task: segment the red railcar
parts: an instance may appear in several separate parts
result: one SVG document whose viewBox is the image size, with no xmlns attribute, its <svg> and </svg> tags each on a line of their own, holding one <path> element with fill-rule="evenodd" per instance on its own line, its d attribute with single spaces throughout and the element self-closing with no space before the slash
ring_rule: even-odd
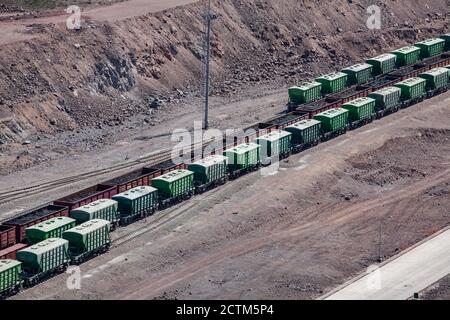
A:
<svg viewBox="0 0 450 320">
<path fill-rule="evenodd" d="M 54 205 L 49 205 L 36 209 L 30 210 L 22 215 L 3 222 L 3 226 L 13 226 L 16 230 L 16 242 L 18 243 L 24 241 L 26 237 L 25 229 L 29 227 L 50 219 L 55 217 L 64 216 L 69 216 L 69 211 L 66 206 Z"/>
<path fill-rule="evenodd" d="M 13 245 L 16 244 L 16 228 L 12 226 L 8 226 L 0 225 L 0 249 L 3 249 Z"/>
<path fill-rule="evenodd" d="M 0 250 L 0 259 L 9 259 L 16 260 L 16 252 L 25 248 L 28 246 L 27 244 L 19 243 L 2 250 Z"/>
<path fill-rule="evenodd" d="M 145 167 L 146 169 L 154 172 L 155 173 L 155 177 L 166 173 L 174 170 L 183 169 L 187 169 L 187 164 L 183 162 L 184 163 L 176 163 L 171 160 L 166 160 L 168 161 L 161 162 L 161 163 L 150 166 Z"/>
<path fill-rule="evenodd" d="M 55 205 L 65 206 L 69 208 L 69 212 L 77 208 L 98 200 L 103 199 L 110 199 L 117 194 L 117 187 L 115 186 L 96 185 L 65 197 L 54 201 Z"/>
<path fill-rule="evenodd" d="M 299 111 L 293 111 L 286 114 L 269 120 L 263 123 L 259 124 L 259 126 L 261 129 L 265 128 L 282 129 L 292 124 L 309 118 L 309 116 L 307 112 Z"/>
<path fill-rule="evenodd" d="M 300 111 L 308 113 L 310 119 L 311 119 L 317 114 L 333 108 L 337 108 L 342 106 L 342 100 L 332 97 L 328 97 L 317 102 L 304 105 L 297 108 L 296 111 Z"/>
<path fill-rule="evenodd" d="M 369 86 L 363 85 L 359 85 L 354 87 L 353 87 L 333 96 L 331 101 L 329 99 L 328 102 L 330 102 L 341 101 L 342 105 L 353 100 L 363 97 L 365 97 L 372 92 L 372 88 Z"/>
<path fill-rule="evenodd" d="M 118 192 L 121 193 L 130 189 L 140 186 L 148 186 L 151 184 L 151 180 L 155 177 L 161 175 L 160 170 L 158 169 L 145 167 L 140 169 L 124 175 L 118 177 L 105 182 L 100 185 L 106 188 L 116 187 Z"/>
</svg>

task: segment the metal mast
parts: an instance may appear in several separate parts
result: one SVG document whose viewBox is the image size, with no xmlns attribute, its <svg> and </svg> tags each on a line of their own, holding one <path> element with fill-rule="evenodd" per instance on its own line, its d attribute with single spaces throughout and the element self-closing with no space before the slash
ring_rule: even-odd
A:
<svg viewBox="0 0 450 320">
<path fill-rule="evenodd" d="M 203 128 L 208 130 L 208 120 L 209 98 L 210 75 L 211 41 L 211 37 L 212 21 L 218 17 L 211 12 L 211 0 L 207 0 L 206 12 L 205 17 L 206 24 L 205 37 L 203 43 L 203 49 L 204 51 L 202 65 L 203 66 L 202 71 L 204 78 L 202 85 L 204 100 L 204 119 Z"/>
</svg>

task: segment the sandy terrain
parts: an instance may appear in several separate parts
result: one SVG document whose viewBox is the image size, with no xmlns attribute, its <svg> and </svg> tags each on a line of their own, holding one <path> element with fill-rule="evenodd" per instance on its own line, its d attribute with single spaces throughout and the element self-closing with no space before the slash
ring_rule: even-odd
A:
<svg viewBox="0 0 450 320">
<path fill-rule="evenodd" d="M 450 275 L 439 281 L 420 293 L 419 295 L 419 299 L 426 300 L 450 300 Z"/>
<path fill-rule="evenodd" d="M 358 274 L 378 260 L 380 222 L 382 226 L 382 258 L 386 259 L 449 224 L 450 193 L 450 94 L 446 94 L 390 116 L 296 156 L 282 163 L 280 171 L 276 175 L 264 176 L 254 173 L 141 222 L 119 230 L 114 234 L 115 246 L 110 252 L 82 265 L 82 290 L 70 291 L 65 288 L 66 274 L 56 278 L 15 297 L 21 299 L 81 299 L 104 298 L 139 299 L 166 298 L 232 298 L 236 299 L 283 298 L 313 299 Z"/>
<path fill-rule="evenodd" d="M 130 1 L 121 2 L 106 6 L 84 9 L 80 6 L 82 13 L 82 20 L 87 19 L 91 21 L 108 21 L 112 22 L 159 11 L 196 2 L 197 0 L 128 0 Z M 20 41 L 29 40 L 39 36 L 40 35 L 31 35 L 26 32 L 31 24 L 65 24 L 67 19 L 72 15 L 62 11 L 55 11 L 51 10 L 46 16 L 33 18 L 21 19 L 9 21 L 4 21 L 0 22 L 0 45 L 8 44 Z"/>
</svg>

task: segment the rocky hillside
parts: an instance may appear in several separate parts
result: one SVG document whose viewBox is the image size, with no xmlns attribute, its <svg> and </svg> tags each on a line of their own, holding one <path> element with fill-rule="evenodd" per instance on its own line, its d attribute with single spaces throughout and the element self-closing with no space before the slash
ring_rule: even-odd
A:
<svg viewBox="0 0 450 320">
<path fill-rule="evenodd" d="M 202 18 L 203 4 L 196 4 L 111 23 L 91 21 L 87 16 L 81 31 L 69 31 L 62 25 L 31 23 L 27 32 L 35 36 L 32 40 L 8 44 L 0 48 L 0 144 L 19 142 L 39 134 L 78 129 L 87 126 L 119 126 L 127 117 L 155 106 L 154 98 L 157 97 L 169 107 L 198 93 L 201 66 L 200 61 L 201 48 L 199 36 L 203 30 Z M 382 7 L 382 30 L 371 31 L 366 28 L 366 9 L 374 1 L 358 0 L 315 1 L 281 0 L 224 0 L 215 2 L 214 10 L 218 17 L 214 24 L 213 49 L 213 94 L 230 95 L 245 94 L 245 88 L 267 83 L 283 87 L 320 73 L 346 65 L 383 51 L 447 31 L 449 23 L 447 0 L 413 0 L 377 1 Z"/>
</svg>

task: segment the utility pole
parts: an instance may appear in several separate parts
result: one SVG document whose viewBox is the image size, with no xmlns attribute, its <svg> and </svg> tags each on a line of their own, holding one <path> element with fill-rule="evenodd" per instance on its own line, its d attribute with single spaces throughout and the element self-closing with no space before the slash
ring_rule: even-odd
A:
<svg viewBox="0 0 450 320">
<path fill-rule="evenodd" d="M 382 261 L 382 253 L 381 255 L 382 247 L 382 220 L 380 220 L 379 235 L 379 246 L 378 251 L 379 259 L 378 259 L 381 264 Z"/>
<path fill-rule="evenodd" d="M 211 11 L 211 0 L 207 0 L 207 5 L 205 18 L 206 22 L 206 29 L 204 43 L 204 53 L 203 57 L 204 73 L 203 89 L 204 99 L 204 118 L 203 129 L 208 129 L 208 120 L 209 98 L 210 74 L 211 42 L 211 37 L 212 21 L 218 18 Z"/>
</svg>

